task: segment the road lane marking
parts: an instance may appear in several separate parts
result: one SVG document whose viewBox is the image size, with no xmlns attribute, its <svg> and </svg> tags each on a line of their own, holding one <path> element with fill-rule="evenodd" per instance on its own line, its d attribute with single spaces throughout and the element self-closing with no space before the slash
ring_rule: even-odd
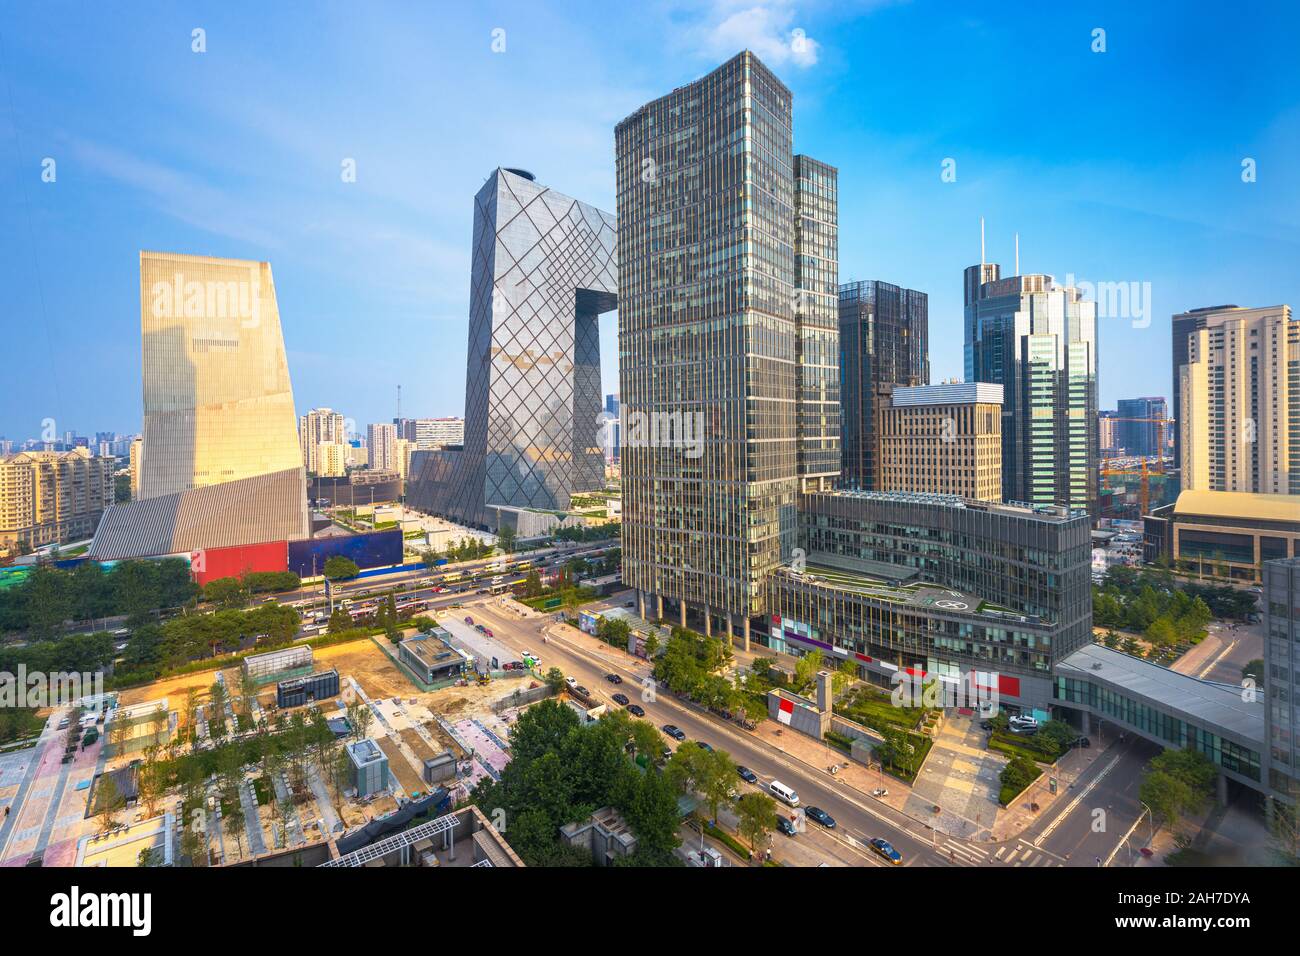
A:
<svg viewBox="0 0 1300 956">
<path fill-rule="evenodd" d="M 1110 771 L 1121 758 L 1123 754 L 1117 754 L 1101 771 L 1064 809 L 1044 830 L 1031 844 L 1037 848 L 1077 806 L 1087 795 Z"/>
</svg>

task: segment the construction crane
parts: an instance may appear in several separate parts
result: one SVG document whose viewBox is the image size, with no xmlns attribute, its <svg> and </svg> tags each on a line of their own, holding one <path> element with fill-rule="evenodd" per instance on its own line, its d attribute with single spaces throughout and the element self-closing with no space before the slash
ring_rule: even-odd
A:
<svg viewBox="0 0 1300 956">
<path fill-rule="evenodd" d="M 1166 425 L 1172 425 L 1175 420 L 1170 418 L 1124 418 L 1107 416 L 1107 421 L 1149 423 L 1157 425 L 1157 449 L 1159 454 L 1152 456 L 1141 456 L 1139 465 L 1121 468 L 1111 464 L 1140 456 L 1127 456 L 1123 459 L 1116 457 L 1102 459 L 1100 474 L 1103 480 L 1109 476 L 1140 476 L 1140 516 L 1148 513 L 1150 494 L 1150 475 L 1161 475 L 1165 473 L 1163 452 L 1166 447 Z"/>
</svg>

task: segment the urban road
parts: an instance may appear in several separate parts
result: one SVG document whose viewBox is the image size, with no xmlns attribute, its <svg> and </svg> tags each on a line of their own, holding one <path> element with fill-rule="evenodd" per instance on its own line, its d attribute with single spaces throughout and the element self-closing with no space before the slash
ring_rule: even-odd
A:
<svg viewBox="0 0 1300 956">
<path fill-rule="evenodd" d="M 763 789 L 775 778 L 797 790 L 802 806 L 817 806 L 829 813 L 838 825 L 830 831 L 808 820 L 806 830 L 792 839 L 776 833 L 773 846 L 779 860 L 782 840 L 795 839 L 813 847 L 828 863 L 853 866 L 890 866 L 869 847 L 869 840 L 883 836 L 903 857 L 903 866 L 987 866 L 1007 868 L 1057 866 L 1127 865 L 1146 831 L 1130 832 L 1141 811 L 1136 796 L 1138 770 L 1155 750 L 1139 743 L 1114 741 L 1076 780 L 1061 780 L 1066 793 L 1016 839 L 995 843 L 978 843 L 946 835 L 850 787 L 828 773 L 790 756 L 731 723 L 664 692 L 647 702 L 639 689 L 650 675 L 647 663 L 613 647 L 586 648 L 567 625 L 556 623 L 550 615 L 521 618 L 496 598 L 477 597 L 463 602 L 474 618 L 492 628 L 496 640 L 517 651 L 530 650 L 541 656 L 543 671 L 555 665 L 613 709 L 612 693 L 622 692 L 645 709 L 646 718 L 657 727 L 675 723 L 691 741 L 702 741 L 728 752 L 735 762 L 754 771 Z M 604 680 L 607 673 L 618 674 L 625 682 L 618 687 Z M 1104 823 L 1097 825 L 1096 809 L 1105 810 Z M 675 744 L 664 735 L 666 747 Z"/>
</svg>

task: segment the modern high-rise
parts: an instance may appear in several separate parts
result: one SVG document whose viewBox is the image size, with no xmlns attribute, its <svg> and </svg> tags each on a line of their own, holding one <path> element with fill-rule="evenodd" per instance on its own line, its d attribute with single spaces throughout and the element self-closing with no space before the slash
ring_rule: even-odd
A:
<svg viewBox="0 0 1300 956">
<path fill-rule="evenodd" d="M 1237 310 L 1236 304 L 1194 309 L 1184 313 L 1172 315 L 1171 321 L 1172 389 L 1172 405 L 1174 452 L 1174 462 L 1180 468 L 1182 459 L 1181 422 L 1183 417 L 1181 412 L 1180 383 L 1181 370 L 1188 362 L 1189 335 L 1199 329 L 1206 327 L 1209 318 L 1212 314 Z"/>
<path fill-rule="evenodd" d="M 604 487 L 604 458 L 598 435 L 601 406 L 598 316 L 617 306 L 616 224 L 612 215 L 542 185 L 524 170 L 497 168 L 476 195 L 475 204 L 464 436 L 462 449 L 416 452 L 407 502 L 413 507 L 474 526 L 496 529 L 501 509 L 568 510 L 571 493 Z"/>
<path fill-rule="evenodd" d="M 308 536 L 305 471 L 295 423 L 293 398 L 271 268 L 264 262 L 151 252 L 140 252 L 142 359 L 144 409 L 138 500 L 109 507 L 96 531 L 88 556 L 102 560 L 174 553 L 214 547 L 300 538 Z"/>
<path fill-rule="evenodd" d="M 1179 370 L 1180 442 L 1182 487 L 1186 490 L 1243 492 L 1265 494 L 1300 494 L 1300 325 L 1287 304 L 1261 308 L 1236 308 L 1197 313 L 1205 324 L 1186 334 L 1186 361 Z"/>
<path fill-rule="evenodd" d="M 304 465 L 309 473 L 323 476 L 320 447 L 323 444 L 344 444 L 348 438 L 345 419 L 343 415 L 329 408 L 315 408 L 299 418 L 299 437 Z"/>
<path fill-rule="evenodd" d="M 1115 457 L 1122 446 L 1119 442 L 1119 423 L 1116 419 L 1119 412 L 1112 410 L 1101 410 L 1098 415 L 1099 439 L 1099 456 L 1104 457 Z"/>
<path fill-rule="evenodd" d="M 705 76 L 639 108 L 616 127 L 618 217 L 620 392 L 624 429 L 621 454 L 624 579 L 660 618 L 672 607 L 676 620 L 732 635 L 738 626 L 748 647 L 751 619 L 766 610 L 765 578 L 795 546 L 796 498 L 800 483 L 799 409 L 807 412 L 804 450 L 810 478 L 823 473 L 826 429 L 820 418 L 833 404 L 825 379 L 831 328 L 827 306 L 835 280 L 833 168 L 793 153 L 791 92 L 754 54 L 745 50 Z M 679 441 L 663 429 L 640 435 L 635 425 L 678 423 L 701 440 Z M 805 348 L 807 374 L 800 374 L 801 340 Z M 800 275 L 811 284 L 807 296 L 797 288 Z M 808 246 L 797 267 L 801 231 Z M 801 336 L 800 319 L 819 331 Z"/>
<path fill-rule="evenodd" d="M 27 451 L 0 458 L 0 549 L 26 551 L 47 545 L 91 537 L 103 512 L 114 502 L 116 458 L 91 455 L 86 448 L 75 448 L 69 451 Z"/>
<path fill-rule="evenodd" d="M 428 419 L 412 419 L 402 418 L 394 419 L 394 424 L 397 428 L 398 436 L 412 442 L 418 450 L 434 450 L 446 447 L 464 445 L 464 419 L 457 417 L 444 417 Z"/>
<path fill-rule="evenodd" d="M 878 386 L 875 397 L 876 419 L 876 490 L 880 491 L 951 495 L 988 502 L 1001 502 L 1001 440 L 1002 386 L 986 383 L 949 383 L 911 387 Z"/>
<path fill-rule="evenodd" d="M 967 343 L 974 381 L 1003 385 L 1003 500 L 1038 505 L 1059 505 L 1096 514 L 1098 487 L 1097 326 L 1095 303 L 1083 299 L 1078 288 L 1058 286 L 1050 275 L 1034 274 L 997 278 L 972 288 L 972 275 L 991 271 L 989 264 L 966 269 Z"/>
<path fill-rule="evenodd" d="M 1166 446 L 1172 435 L 1171 425 L 1168 421 L 1168 407 L 1164 397 L 1143 397 L 1132 399 L 1120 399 L 1117 404 L 1116 423 L 1118 445 L 1125 449 L 1126 456 L 1139 457 L 1160 457 L 1169 453 Z"/>
<path fill-rule="evenodd" d="M 390 423 L 377 423 L 368 425 L 367 438 L 367 445 L 369 452 L 369 468 L 376 470 L 388 470 L 402 472 L 403 468 L 397 457 L 397 427 Z"/>
<path fill-rule="evenodd" d="M 841 387 L 842 443 L 842 482 L 847 487 L 868 490 L 877 489 L 874 395 L 881 385 L 918 386 L 929 384 L 928 335 L 928 294 L 877 280 L 849 282 L 839 287 L 838 306 Z"/>
<path fill-rule="evenodd" d="M 794 158 L 796 324 L 798 329 L 797 350 L 797 397 L 798 469 L 801 491 L 828 490 L 841 471 L 840 367 L 838 315 L 838 173 L 836 168 L 807 156 L 797 154 Z"/>
<path fill-rule="evenodd" d="M 1263 582 L 1264 666 L 1265 723 L 1267 783 L 1275 796 L 1290 805 L 1290 828 L 1295 829 L 1295 808 L 1300 804 L 1300 661 L 1297 650 L 1300 646 L 1300 557 L 1292 557 L 1262 563 Z"/>
<path fill-rule="evenodd" d="M 140 492 L 140 476 L 143 453 L 143 439 L 138 437 L 131 441 L 129 452 L 129 469 L 131 500 L 138 499 Z"/>
</svg>

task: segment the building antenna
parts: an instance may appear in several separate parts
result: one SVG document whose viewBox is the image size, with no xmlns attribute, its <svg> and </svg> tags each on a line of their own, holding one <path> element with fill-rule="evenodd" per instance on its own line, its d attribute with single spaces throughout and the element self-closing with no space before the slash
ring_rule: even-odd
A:
<svg viewBox="0 0 1300 956">
<path fill-rule="evenodd" d="M 401 416 L 401 392 L 402 388 L 399 383 L 397 386 L 397 417 L 400 422 Z"/>
<path fill-rule="evenodd" d="M 1019 261 L 1019 246 L 1018 231 L 1015 235 L 1015 275 L 1020 276 Z"/>
<path fill-rule="evenodd" d="M 985 266 L 985 241 L 984 218 L 980 217 L 981 249 L 981 266 Z"/>
</svg>

